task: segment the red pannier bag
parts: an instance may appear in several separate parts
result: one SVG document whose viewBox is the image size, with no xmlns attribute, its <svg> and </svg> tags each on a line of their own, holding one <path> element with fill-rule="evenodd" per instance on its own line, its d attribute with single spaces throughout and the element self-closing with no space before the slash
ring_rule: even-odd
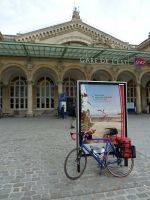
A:
<svg viewBox="0 0 150 200">
<path fill-rule="evenodd" d="M 120 156 L 121 157 L 126 159 L 131 158 L 136 158 L 136 147 L 133 145 L 131 145 L 131 139 L 127 137 L 123 136 L 122 136 L 119 134 L 114 134 L 116 135 L 112 135 L 108 136 L 110 135 L 105 136 L 111 139 L 111 142 L 113 142 L 117 148 L 117 150 Z"/>
<path fill-rule="evenodd" d="M 117 148 L 118 146 L 118 152 L 119 150 L 120 157 L 128 159 L 128 158 L 132 158 L 132 152 L 131 139 L 127 137 L 124 137 L 120 135 L 113 135 L 115 136 L 111 136 L 111 141 L 116 144 Z"/>
<path fill-rule="evenodd" d="M 131 158 L 136 158 L 136 148 L 135 146 L 131 144 L 131 139 L 127 137 L 124 137 L 120 136 L 116 138 L 116 145 L 117 145 L 120 156 L 121 157 L 126 159 Z"/>
<path fill-rule="evenodd" d="M 132 150 L 131 139 L 127 137 L 122 137 L 121 142 L 120 140 L 121 144 L 121 157 L 124 158 L 132 158 L 133 157 L 132 154 Z"/>
</svg>

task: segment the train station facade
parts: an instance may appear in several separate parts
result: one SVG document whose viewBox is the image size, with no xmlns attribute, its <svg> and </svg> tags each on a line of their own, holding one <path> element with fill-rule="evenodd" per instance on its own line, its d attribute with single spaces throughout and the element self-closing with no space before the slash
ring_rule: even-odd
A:
<svg viewBox="0 0 150 200">
<path fill-rule="evenodd" d="M 74 9 L 71 21 L 22 34 L 10 35 L 6 35 L 0 34 L 0 104 L 3 113 L 26 116 L 40 115 L 44 113 L 50 113 L 55 114 L 58 104 L 58 97 L 60 93 L 65 93 L 67 101 L 67 110 L 69 110 L 71 105 L 76 102 L 76 80 L 83 80 L 108 81 L 123 81 L 127 82 L 127 96 L 128 108 L 137 113 L 149 113 L 150 103 L 150 36 L 139 45 L 133 45 L 122 41 L 87 24 L 82 21 L 78 11 Z"/>
</svg>

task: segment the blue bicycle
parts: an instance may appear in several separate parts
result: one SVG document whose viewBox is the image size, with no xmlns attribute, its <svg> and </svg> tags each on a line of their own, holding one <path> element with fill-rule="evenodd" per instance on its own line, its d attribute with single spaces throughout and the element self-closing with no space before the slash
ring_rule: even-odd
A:
<svg viewBox="0 0 150 200">
<path fill-rule="evenodd" d="M 122 157 L 121 154 L 121 148 L 119 145 L 115 144 L 111 141 L 110 137 L 102 138 L 97 138 L 91 139 L 89 140 L 103 141 L 105 145 L 102 148 L 101 153 L 97 153 L 94 149 L 87 147 L 87 146 L 83 141 L 84 133 L 80 133 L 79 135 L 80 147 L 76 148 L 71 151 L 70 151 L 65 160 L 64 166 L 64 170 L 67 177 L 72 180 L 78 179 L 84 172 L 86 167 L 87 161 L 87 155 L 91 155 L 100 166 L 100 170 L 107 168 L 108 170 L 113 176 L 118 177 L 125 177 L 130 174 L 133 168 L 134 164 L 134 160 L 132 157 L 127 159 Z M 111 136 L 110 132 L 106 135 Z M 112 134 L 114 135 L 118 133 L 117 132 Z"/>
</svg>

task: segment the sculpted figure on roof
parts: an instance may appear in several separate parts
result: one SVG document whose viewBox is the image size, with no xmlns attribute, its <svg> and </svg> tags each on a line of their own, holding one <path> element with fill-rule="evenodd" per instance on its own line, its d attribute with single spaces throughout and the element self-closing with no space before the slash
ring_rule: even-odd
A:
<svg viewBox="0 0 150 200">
<path fill-rule="evenodd" d="M 76 19 L 80 19 L 79 10 L 78 12 L 76 7 L 75 7 L 73 12 L 72 19 L 72 20 Z"/>
</svg>

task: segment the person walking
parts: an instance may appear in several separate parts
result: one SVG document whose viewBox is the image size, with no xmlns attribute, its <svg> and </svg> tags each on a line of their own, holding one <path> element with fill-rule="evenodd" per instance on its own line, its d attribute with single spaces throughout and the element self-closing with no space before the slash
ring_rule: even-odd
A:
<svg viewBox="0 0 150 200">
<path fill-rule="evenodd" d="M 63 120 L 64 118 L 64 105 L 62 105 L 61 109 L 60 113 L 61 111 L 61 116 Z"/>
</svg>

